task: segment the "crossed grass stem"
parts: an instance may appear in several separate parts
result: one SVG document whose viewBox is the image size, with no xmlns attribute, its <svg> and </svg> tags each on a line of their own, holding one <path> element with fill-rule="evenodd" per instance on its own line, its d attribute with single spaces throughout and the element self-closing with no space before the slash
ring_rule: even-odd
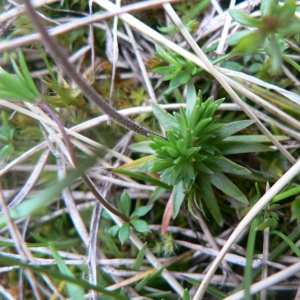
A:
<svg viewBox="0 0 300 300">
<path fill-rule="evenodd" d="M 45 102 L 41 102 L 40 105 L 43 109 L 49 113 L 49 114 L 57 124 L 66 143 L 66 145 L 70 155 L 72 163 L 75 169 L 79 168 L 78 167 L 78 161 L 70 140 L 64 128 L 56 114 L 49 107 Z M 84 182 L 96 198 L 101 204 L 104 207 L 112 213 L 119 217 L 126 222 L 130 222 L 130 219 L 108 203 L 102 196 L 96 188 L 88 176 L 84 173 L 82 173 L 81 176 Z"/>
</svg>

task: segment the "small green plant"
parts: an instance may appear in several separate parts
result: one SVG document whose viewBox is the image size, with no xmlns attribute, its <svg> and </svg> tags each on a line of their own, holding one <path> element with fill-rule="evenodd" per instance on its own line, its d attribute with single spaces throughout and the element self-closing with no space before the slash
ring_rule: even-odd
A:
<svg viewBox="0 0 300 300">
<path fill-rule="evenodd" d="M 164 77 L 164 81 L 170 81 L 170 87 L 174 87 L 173 88 L 186 83 L 197 73 L 198 68 L 191 62 L 183 58 L 179 55 L 173 53 L 167 49 L 166 50 L 158 46 L 156 46 L 155 56 L 160 59 L 168 65 L 162 66 L 154 67 L 153 71 L 158 74 L 164 74 L 162 75 L 169 74 Z"/>
<path fill-rule="evenodd" d="M 213 115 L 224 99 L 215 101 L 211 97 L 203 103 L 201 93 L 197 97 L 191 85 L 186 110 L 182 106 L 179 113 L 169 114 L 156 104 L 152 104 L 155 116 L 166 129 L 167 140 L 149 134 L 151 141 L 148 146 L 156 153 L 154 159 L 141 166 L 140 170 L 160 174 L 161 180 L 167 184 L 173 186 L 174 197 L 171 216 L 176 217 L 185 198 L 187 199 L 190 213 L 194 215 L 194 205 L 201 209 L 203 200 L 217 222 L 222 225 L 223 221 L 217 200 L 213 190 L 213 186 L 232 198 L 245 204 L 249 203 L 242 191 L 223 173 L 227 173 L 242 176 L 251 174 L 249 170 L 225 157 L 225 155 L 265 151 L 272 149 L 259 143 L 256 136 L 231 136 L 237 132 L 252 124 L 251 120 L 238 121 L 226 124 L 218 123 L 218 116 Z"/>
<path fill-rule="evenodd" d="M 115 237 L 118 233 L 118 237 L 122 245 L 129 239 L 130 235 L 130 224 L 137 232 L 141 233 L 145 233 L 150 231 L 148 225 L 146 221 L 140 219 L 140 216 L 141 217 L 147 214 L 151 208 L 150 206 L 141 206 L 134 211 L 134 212 L 130 214 L 131 209 L 132 205 L 132 200 L 129 195 L 128 195 L 125 191 L 121 197 L 121 207 L 123 212 L 125 216 L 129 217 L 130 221 L 124 223 L 120 228 L 118 225 L 112 226 L 109 230 L 109 234 Z"/>
<path fill-rule="evenodd" d="M 231 17 L 237 22 L 248 27 L 256 27 L 258 30 L 250 31 L 242 31 L 233 36 L 228 40 L 228 44 L 231 45 L 237 44 L 236 48 L 231 52 L 231 56 L 242 54 L 250 54 L 263 45 L 264 50 L 272 59 L 272 69 L 274 73 L 278 73 L 281 68 L 282 53 L 285 49 L 286 46 L 284 36 L 299 34 L 300 19 L 295 16 L 296 8 L 296 0 L 286 0 L 283 5 L 279 4 L 279 1 L 271 0 L 263 0 L 261 6 L 261 19 L 254 18 L 243 12 L 236 10 L 229 10 Z"/>
<path fill-rule="evenodd" d="M 173 235 L 170 233 L 166 233 L 165 235 L 161 236 L 161 241 L 156 243 L 153 249 L 152 249 L 154 253 L 161 254 L 164 256 L 169 256 L 174 255 L 175 251 L 178 247 L 176 243 L 175 242 Z"/>
</svg>

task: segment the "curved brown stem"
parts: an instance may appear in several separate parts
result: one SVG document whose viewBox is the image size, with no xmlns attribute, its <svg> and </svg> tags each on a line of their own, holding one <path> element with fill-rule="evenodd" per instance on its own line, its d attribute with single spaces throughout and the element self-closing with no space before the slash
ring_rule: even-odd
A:
<svg viewBox="0 0 300 300">
<path fill-rule="evenodd" d="M 31 4 L 29 0 L 24 0 L 25 5 L 30 19 L 33 23 L 40 34 L 43 42 L 48 49 L 51 55 L 57 64 L 61 65 L 66 74 L 67 74 L 74 80 L 85 96 L 96 104 L 102 112 L 108 115 L 112 119 L 118 123 L 122 126 L 139 134 L 148 138 L 148 134 L 153 134 L 159 136 L 164 139 L 167 139 L 152 131 L 147 129 L 132 121 L 128 118 L 120 114 L 101 97 L 84 79 L 70 62 L 64 52 L 64 49 L 56 42 L 54 38 L 49 35 Z"/>
<path fill-rule="evenodd" d="M 101 205 L 109 211 L 122 219 L 126 222 L 128 222 L 131 220 L 129 218 L 120 212 L 106 201 L 95 187 L 93 183 L 88 176 L 84 173 L 82 173 L 81 176 L 84 182 L 88 187 L 97 200 L 101 203 Z M 65 142 L 67 147 L 73 164 L 76 169 L 77 169 L 78 165 L 78 161 L 74 150 L 68 135 L 63 126 L 61 122 L 57 116 L 45 102 L 41 102 L 40 105 L 44 110 L 46 110 L 53 119 L 57 124 L 60 130 Z"/>
</svg>

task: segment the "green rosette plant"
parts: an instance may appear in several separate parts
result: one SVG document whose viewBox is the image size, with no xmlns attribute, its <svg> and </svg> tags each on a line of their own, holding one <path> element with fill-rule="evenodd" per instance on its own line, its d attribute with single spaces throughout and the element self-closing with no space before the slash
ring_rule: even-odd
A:
<svg viewBox="0 0 300 300">
<path fill-rule="evenodd" d="M 151 141 L 148 145 L 154 154 L 154 159 L 142 166 L 140 170 L 160 174 L 161 181 L 173 187 L 172 217 L 176 217 L 185 198 L 187 199 L 189 211 L 194 215 L 193 203 L 200 209 L 203 201 L 217 222 L 222 226 L 223 220 L 214 191 L 213 186 L 232 198 L 243 203 L 248 204 L 247 198 L 240 190 L 225 174 L 244 175 L 250 175 L 251 171 L 225 157 L 226 155 L 253 152 L 268 151 L 272 149 L 258 142 L 255 136 L 250 137 L 232 135 L 254 123 L 250 120 L 237 121 L 226 124 L 218 123 L 218 117 L 214 113 L 224 100 L 222 99 L 214 101 L 210 98 L 203 102 L 200 92 L 196 98 L 196 94 L 190 86 L 190 95 L 186 109 L 180 107 L 180 113 L 175 112 L 171 115 L 155 103 L 152 103 L 154 114 L 166 130 L 166 139 L 153 135 L 149 135 Z"/>
</svg>

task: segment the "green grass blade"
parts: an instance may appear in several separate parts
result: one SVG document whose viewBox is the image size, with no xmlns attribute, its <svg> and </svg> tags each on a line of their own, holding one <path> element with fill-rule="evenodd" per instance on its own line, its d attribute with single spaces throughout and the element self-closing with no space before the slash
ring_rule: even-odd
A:
<svg viewBox="0 0 300 300">
<path fill-rule="evenodd" d="M 66 265 L 60 256 L 56 248 L 55 247 L 52 243 L 49 243 L 50 248 L 52 252 L 53 256 L 57 263 L 59 269 L 62 274 L 73 278 L 77 278 L 74 275 Z M 84 290 L 81 286 L 77 285 L 67 282 L 67 287 L 70 298 L 76 300 L 82 300 L 84 297 Z"/>
<path fill-rule="evenodd" d="M 290 239 L 285 235 L 283 233 L 276 230 L 274 230 L 269 233 L 271 234 L 275 234 L 282 238 L 290 247 L 299 258 L 300 258 L 300 252 L 299 248 L 295 245 L 296 244 L 292 242 L 291 239 Z"/>
<path fill-rule="evenodd" d="M 297 186 L 297 187 L 290 189 L 289 190 L 279 194 L 273 198 L 272 203 L 274 203 L 282 200 L 292 196 L 297 195 L 300 193 L 300 186 Z"/>
<path fill-rule="evenodd" d="M 35 85 L 33 79 L 32 79 L 26 63 L 25 60 L 23 53 L 20 50 L 19 53 L 19 61 L 21 69 L 23 74 L 23 78 L 24 78 L 28 87 L 34 96 L 36 96 L 36 98 L 39 98 L 40 94 Z"/>
<path fill-rule="evenodd" d="M 133 270 L 135 271 L 139 271 L 141 266 L 142 266 L 143 260 L 147 247 L 147 241 L 140 250 L 138 254 L 135 262 L 133 266 Z"/>
</svg>

